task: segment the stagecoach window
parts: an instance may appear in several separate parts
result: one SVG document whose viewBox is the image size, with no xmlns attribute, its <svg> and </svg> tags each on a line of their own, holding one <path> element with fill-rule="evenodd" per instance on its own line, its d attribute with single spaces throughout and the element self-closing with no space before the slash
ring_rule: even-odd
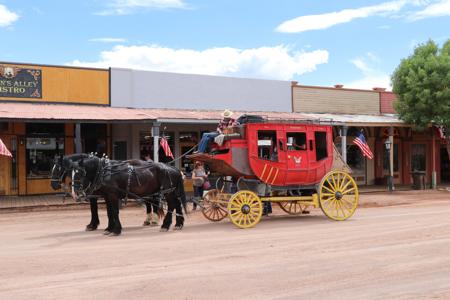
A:
<svg viewBox="0 0 450 300">
<path fill-rule="evenodd" d="M 306 133 L 300 132 L 288 132 L 287 135 L 287 150 L 290 151 L 306 150 Z"/>
<path fill-rule="evenodd" d="M 315 141 L 316 147 L 315 145 L 316 155 L 316 160 L 318 161 L 323 159 L 327 157 L 328 156 L 327 151 L 327 145 L 326 132 L 315 132 Z"/>
<path fill-rule="evenodd" d="M 59 124 L 31 123 L 26 125 L 26 164 L 27 178 L 49 178 L 55 157 L 60 155 L 64 155 L 64 124 Z"/>
<path fill-rule="evenodd" d="M 257 143 L 258 147 L 258 157 L 262 159 L 265 159 L 274 161 L 278 161 L 278 156 L 276 144 L 276 131 L 273 131 L 266 130 L 262 131 L 258 131 L 258 139 Z"/>
</svg>

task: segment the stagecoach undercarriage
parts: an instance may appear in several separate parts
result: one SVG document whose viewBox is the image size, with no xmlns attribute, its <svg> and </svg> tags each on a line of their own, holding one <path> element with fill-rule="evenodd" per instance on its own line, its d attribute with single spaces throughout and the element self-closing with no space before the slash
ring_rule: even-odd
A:
<svg viewBox="0 0 450 300">
<path fill-rule="evenodd" d="M 344 220 L 352 216 L 357 206 L 359 196 L 356 182 L 348 173 L 341 171 L 329 171 L 319 184 L 311 186 L 288 186 L 284 187 L 272 186 L 255 179 L 240 178 L 236 181 L 220 178 L 216 184 L 217 188 L 207 192 L 202 203 L 204 217 L 214 222 L 222 220 L 228 216 L 233 224 L 241 228 L 249 228 L 254 226 L 260 221 L 263 211 L 263 202 L 276 202 L 284 212 L 293 215 L 302 215 L 308 207 L 321 208 L 327 217 L 333 220 Z"/>
</svg>

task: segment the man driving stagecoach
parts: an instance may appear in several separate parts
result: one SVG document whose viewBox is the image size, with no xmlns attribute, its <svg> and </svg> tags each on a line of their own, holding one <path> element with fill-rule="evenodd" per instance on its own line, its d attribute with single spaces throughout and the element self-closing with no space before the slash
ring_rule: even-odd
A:
<svg viewBox="0 0 450 300">
<path fill-rule="evenodd" d="M 222 114 L 222 119 L 219 123 L 217 128 L 215 132 L 212 132 L 204 133 L 198 147 L 198 151 L 195 153 L 205 153 L 209 146 L 212 140 L 221 134 L 223 134 L 226 129 L 227 128 L 232 127 L 238 124 L 235 119 L 232 118 L 233 113 L 234 114 L 231 110 L 225 109 L 223 113 Z"/>
</svg>

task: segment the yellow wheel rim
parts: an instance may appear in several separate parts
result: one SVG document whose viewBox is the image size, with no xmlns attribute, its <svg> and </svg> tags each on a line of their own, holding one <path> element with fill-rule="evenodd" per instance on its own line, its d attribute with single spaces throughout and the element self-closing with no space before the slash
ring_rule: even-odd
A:
<svg viewBox="0 0 450 300">
<path fill-rule="evenodd" d="M 202 212 L 205 217 L 209 220 L 215 222 L 221 221 L 226 217 L 228 213 L 227 209 L 227 205 L 229 194 L 220 193 L 216 188 L 212 190 L 208 191 L 205 195 L 203 199 L 203 207 Z"/>
<path fill-rule="evenodd" d="M 240 228 L 249 228 L 254 226 L 260 221 L 262 214 L 262 203 L 260 199 L 254 192 L 244 190 L 236 193 L 232 196 L 228 204 L 228 215 L 233 224 Z"/>
<path fill-rule="evenodd" d="M 359 194 L 357 185 L 355 181 L 348 173 L 341 171 L 331 171 L 325 175 L 320 184 L 319 189 L 319 197 L 320 207 L 326 216 L 332 219 L 341 221 L 350 218 L 354 213 L 358 204 Z"/>
</svg>

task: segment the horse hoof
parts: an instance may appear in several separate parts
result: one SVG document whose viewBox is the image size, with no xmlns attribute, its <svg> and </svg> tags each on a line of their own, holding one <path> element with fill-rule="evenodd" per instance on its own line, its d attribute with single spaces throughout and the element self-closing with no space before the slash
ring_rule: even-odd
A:
<svg viewBox="0 0 450 300">
<path fill-rule="evenodd" d="M 112 232 L 107 230 L 106 229 L 103 233 L 104 235 L 108 235 L 112 234 Z"/>
<path fill-rule="evenodd" d="M 168 232 L 169 229 L 167 228 L 162 228 L 161 227 L 160 232 Z"/>
<path fill-rule="evenodd" d="M 152 224 L 148 221 L 144 221 L 143 226 L 148 226 Z"/>
<path fill-rule="evenodd" d="M 85 229 L 85 231 L 93 231 L 97 230 L 97 226 L 89 225 L 87 225 Z"/>
<path fill-rule="evenodd" d="M 179 225 L 181 226 L 176 226 L 175 225 L 174 230 L 182 230 L 183 226 L 184 225 Z"/>
</svg>

